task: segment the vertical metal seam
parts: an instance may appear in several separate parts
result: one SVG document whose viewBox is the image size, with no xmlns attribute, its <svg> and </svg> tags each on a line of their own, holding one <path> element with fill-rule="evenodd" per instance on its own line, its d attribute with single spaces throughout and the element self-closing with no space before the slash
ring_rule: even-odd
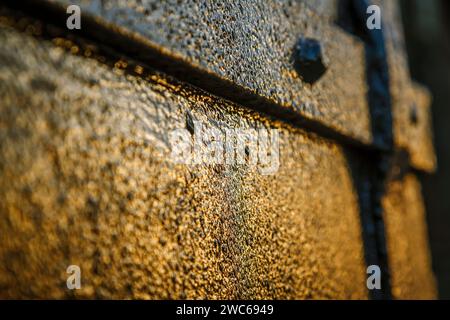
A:
<svg viewBox="0 0 450 320">
<path fill-rule="evenodd" d="M 392 112 L 389 71 L 383 28 L 370 30 L 366 26 L 367 15 L 366 11 L 370 3 L 366 0 L 353 0 L 353 7 L 361 35 L 365 45 L 367 83 L 369 88 L 367 97 L 369 105 L 374 143 L 380 146 L 380 150 L 375 150 L 368 160 L 367 180 L 369 184 L 369 197 L 365 215 L 367 223 L 364 227 L 368 237 L 376 251 L 375 260 L 382 273 L 381 282 L 382 286 L 381 290 L 371 290 L 370 294 L 372 299 L 392 299 L 385 226 L 382 201 L 385 194 L 386 180 L 389 170 L 389 166 L 393 148 L 393 131 Z"/>
</svg>

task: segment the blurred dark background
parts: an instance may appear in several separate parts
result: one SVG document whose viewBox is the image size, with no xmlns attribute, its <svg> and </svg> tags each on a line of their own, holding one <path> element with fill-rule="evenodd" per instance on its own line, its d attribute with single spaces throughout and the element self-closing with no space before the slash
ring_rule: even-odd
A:
<svg viewBox="0 0 450 320">
<path fill-rule="evenodd" d="M 433 268 L 437 279 L 440 299 L 450 299 L 450 150 L 449 146 L 450 130 L 450 0 L 402 0 L 402 11 L 406 41 L 412 78 L 428 87 L 433 96 L 433 105 L 432 105 L 435 147 L 438 159 L 438 172 L 433 175 L 421 175 L 427 211 L 428 227 L 432 254 Z"/>
</svg>

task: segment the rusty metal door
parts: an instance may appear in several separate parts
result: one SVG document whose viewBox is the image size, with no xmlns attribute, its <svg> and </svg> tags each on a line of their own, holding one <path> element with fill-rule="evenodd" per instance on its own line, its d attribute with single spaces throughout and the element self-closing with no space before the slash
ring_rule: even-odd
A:
<svg viewBox="0 0 450 320">
<path fill-rule="evenodd" d="M 0 86 L 1 98 L 0 142 L 0 297 L 192 299 L 344 299 L 435 298 L 435 287 L 430 265 L 422 196 L 416 172 L 432 173 L 436 168 L 429 117 L 429 93 L 410 80 L 397 1 L 373 1 L 382 9 L 382 29 L 367 30 L 367 1 L 184 1 L 52 1 L 6 1 L 0 5 Z M 223 133 L 227 130 L 276 130 L 279 135 L 279 164 L 275 173 L 266 175 L 245 163 L 185 164 L 171 161 L 170 133 L 185 128 L 195 140 L 199 124 Z M 76 291 L 66 288 L 67 266 L 80 266 L 83 286 Z M 81 6 L 81 29 L 66 29 L 68 4 Z M 381 289 L 367 288 L 367 267 L 375 265 L 381 269 Z"/>
</svg>

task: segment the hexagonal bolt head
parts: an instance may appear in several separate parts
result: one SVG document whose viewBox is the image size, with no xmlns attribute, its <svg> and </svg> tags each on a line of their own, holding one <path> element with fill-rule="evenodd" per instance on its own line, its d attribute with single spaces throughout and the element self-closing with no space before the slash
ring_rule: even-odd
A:
<svg viewBox="0 0 450 320">
<path fill-rule="evenodd" d="M 314 83 L 321 78 L 327 69 L 324 57 L 323 58 L 322 46 L 320 42 L 314 39 L 301 37 L 295 46 L 294 55 L 294 66 L 300 77 L 306 82 L 310 84 Z"/>
</svg>

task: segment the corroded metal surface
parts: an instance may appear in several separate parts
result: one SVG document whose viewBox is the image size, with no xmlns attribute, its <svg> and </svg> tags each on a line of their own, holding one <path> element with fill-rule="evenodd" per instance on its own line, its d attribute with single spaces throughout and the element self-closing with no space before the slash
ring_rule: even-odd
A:
<svg viewBox="0 0 450 320">
<path fill-rule="evenodd" d="M 319 130 L 281 119 L 288 114 L 266 113 L 241 95 L 229 102 L 225 99 L 245 90 L 272 102 L 271 108 L 288 110 L 328 126 L 332 131 L 366 144 L 373 144 L 374 127 L 366 97 L 367 50 L 361 40 L 334 25 L 337 1 L 257 2 L 224 4 L 200 2 L 177 5 L 167 2 L 101 1 L 83 1 L 96 20 L 82 20 L 89 26 L 109 29 L 108 37 L 123 36 L 121 47 L 100 37 L 94 30 L 77 33 L 59 32 L 57 19 L 48 23 L 12 14 L 0 15 L 0 114 L 0 297 L 171 298 L 367 298 L 365 264 L 381 264 L 384 292 L 371 298 L 389 297 L 391 287 L 394 298 L 433 298 L 435 292 L 429 260 L 420 188 L 408 165 L 431 172 L 435 166 L 428 115 L 429 94 L 410 82 L 397 14 L 390 4 L 381 4 L 390 13 L 385 17 L 387 61 L 389 68 L 393 123 L 382 124 L 393 133 L 396 150 L 373 150 L 345 143 L 333 134 L 331 141 Z M 254 168 L 242 165 L 187 166 L 173 163 L 168 138 L 171 129 L 190 127 L 196 119 L 214 128 L 278 128 L 281 133 L 281 167 L 274 176 L 263 176 Z M 312 86 L 303 83 L 293 69 L 292 50 L 301 35 L 325 45 L 321 63 L 328 69 Z M 181 71 L 202 69 L 212 77 L 196 79 L 197 73 L 187 73 L 189 85 L 160 72 L 176 60 Z M 83 289 L 74 292 L 65 289 L 66 269 L 69 264 L 81 265 Z M 155 48 L 153 60 L 146 60 L 147 47 Z M 229 94 L 226 82 L 235 85 Z M 58 10 L 59 19 L 66 16 Z M 383 218 L 386 224 L 386 246 Z"/>
<path fill-rule="evenodd" d="M 0 31 L 1 52 L 0 67 L 1 118 L 0 127 L 0 297 L 46 297 L 173 298 L 366 298 L 365 273 L 357 197 L 347 159 L 342 148 L 335 144 L 239 107 L 153 72 L 136 76 L 124 73 L 122 67 L 130 61 L 118 61 L 114 69 L 95 60 L 69 54 L 63 48 L 82 55 L 89 55 L 86 48 L 77 47 L 63 39 L 55 39 L 53 44 L 2 27 Z M 279 128 L 281 133 L 280 170 L 275 176 L 263 176 L 246 166 L 206 166 L 192 167 L 172 164 L 166 135 L 171 129 L 184 127 L 188 111 L 194 120 L 201 120 L 212 126 Z M 74 293 L 65 288 L 66 269 L 69 264 L 78 264 L 82 271 L 82 289 Z"/>
<path fill-rule="evenodd" d="M 293 110 L 303 116 L 323 124 L 336 132 L 366 144 L 379 145 L 373 131 L 377 123 L 371 122 L 369 107 L 365 100 L 367 92 L 363 42 L 337 27 L 337 1 L 252 1 L 223 3 L 219 2 L 185 2 L 181 5 L 167 1 L 128 1 L 112 0 L 104 1 L 80 0 L 74 2 L 82 5 L 85 11 L 115 26 L 119 26 L 138 34 L 155 46 L 178 59 L 241 87 L 245 91 L 249 91 L 274 102 L 278 107 Z M 394 143 L 409 152 L 412 165 L 420 170 L 435 171 L 436 163 L 432 142 L 428 105 L 416 101 L 415 84 L 411 83 L 405 50 L 398 3 L 393 1 L 375 1 L 382 9 L 391 86 Z M 323 78 L 312 86 L 304 83 L 295 71 L 294 48 L 298 40 L 304 36 L 319 39 L 325 49 L 328 69 Z M 417 107 L 418 121 L 411 121 L 411 115 Z M 259 100 L 253 108 L 257 109 L 264 104 Z M 54 0 L 53 2 L 68 4 L 67 0 Z M 229 92 L 227 98 L 239 95 Z M 269 110 L 277 106 L 271 105 Z"/>
<path fill-rule="evenodd" d="M 401 14 L 397 3 L 390 0 L 376 1 L 382 8 L 385 27 L 385 34 L 388 57 L 390 77 L 390 89 L 392 97 L 393 129 L 395 143 L 398 148 L 403 148 L 409 152 L 411 165 L 419 169 L 431 172 L 437 169 L 436 159 L 433 144 L 432 137 L 430 102 L 430 95 L 427 90 L 411 81 L 404 40 L 403 29 L 401 23 Z"/>
<path fill-rule="evenodd" d="M 383 200 L 383 204 L 385 212 L 385 219 L 387 234 L 387 246 L 391 271 L 391 281 L 393 297 L 397 299 L 433 299 L 436 295 L 436 288 L 433 275 L 431 269 L 431 259 L 429 255 L 428 239 L 423 201 L 421 193 L 421 187 L 417 178 L 411 174 L 405 174 L 407 175 L 395 177 L 389 181 L 386 194 Z"/>
<path fill-rule="evenodd" d="M 218 77 L 225 83 L 231 82 L 238 87 L 229 93 L 222 84 L 221 94 L 232 100 L 240 96 L 239 90 L 253 93 L 274 103 L 268 108 L 263 107 L 264 101 L 245 102 L 255 109 L 265 109 L 277 115 L 277 108 L 290 110 L 306 118 L 322 124 L 338 133 L 366 144 L 373 143 L 370 122 L 370 115 L 365 97 L 367 92 L 363 43 L 335 25 L 336 13 L 336 1 L 185 1 L 181 3 L 170 1 L 123 1 L 119 0 L 97 1 L 83 1 L 70 1 L 83 7 L 83 14 L 95 16 L 100 24 L 111 23 L 110 28 L 120 27 L 135 32 L 148 46 L 155 46 L 172 56 Z M 328 68 L 323 77 L 312 86 L 302 81 L 294 67 L 294 48 L 301 37 L 314 38 L 321 42 Z M 195 84 L 212 91 L 207 82 L 199 80 Z M 51 2 L 69 4 L 67 0 L 57 0 Z M 247 99 L 239 98 L 239 104 Z"/>
</svg>

